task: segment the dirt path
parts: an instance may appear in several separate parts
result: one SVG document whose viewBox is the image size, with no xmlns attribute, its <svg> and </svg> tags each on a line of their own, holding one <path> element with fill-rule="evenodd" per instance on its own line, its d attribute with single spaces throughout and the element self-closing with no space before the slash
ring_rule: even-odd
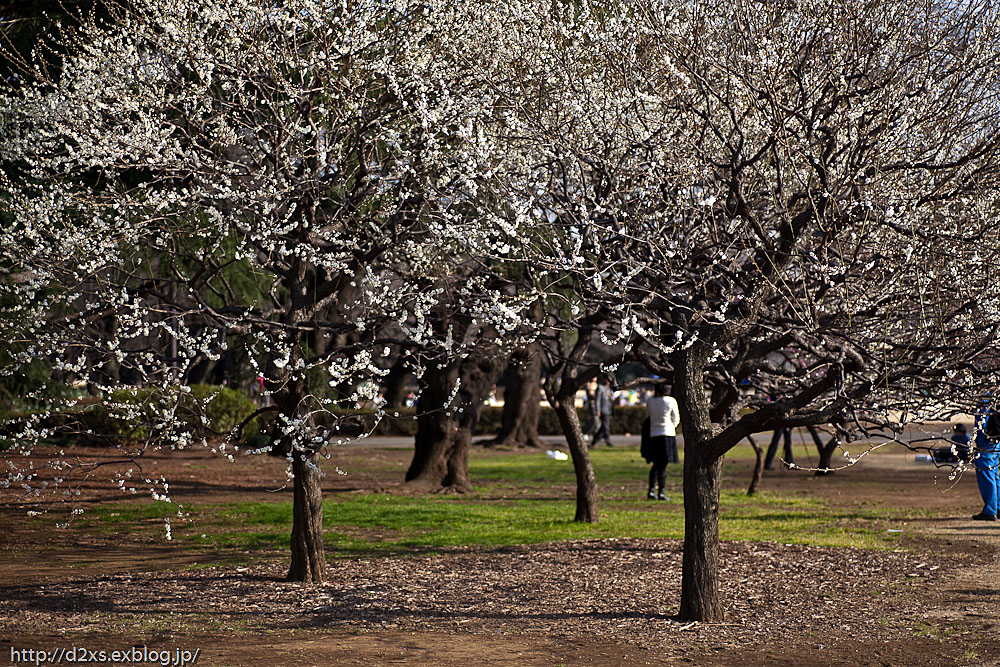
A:
<svg viewBox="0 0 1000 667">
<path fill-rule="evenodd" d="M 359 559 L 332 563 L 330 581 L 319 587 L 282 582 L 282 564 L 78 577 L 38 584 L 6 585 L 0 607 L 0 635 L 14 648 L 83 644 L 106 649 L 138 643 L 161 648 L 203 649 L 198 664 L 407 664 L 412 665 L 491 664 L 669 665 L 824 664 L 880 665 L 999 664 L 1000 650 L 991 640 L 1000 591 L 984 587 L 976 574 L 997 569 L 997 553 L 949 559 L 918 554 L 731 542 L 724 547 L 723 594 L 729 602 L 726 624 L 687 624 L 675 619 L 681 543 L 667 540 L 603 540 L 491 550 L 460 549 L 432 557 Z"/>
</svg>

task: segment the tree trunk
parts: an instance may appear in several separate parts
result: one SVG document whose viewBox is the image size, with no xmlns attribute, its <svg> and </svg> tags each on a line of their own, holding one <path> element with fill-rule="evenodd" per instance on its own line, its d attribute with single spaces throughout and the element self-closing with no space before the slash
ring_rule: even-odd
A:
<svg viewBox="0 0 1000 667">
<path fill-rule="evenodd" d="M 292 436 L 282 433 L 281 423 L 286 420 L 302 419 L 302 405 L 305 394 L 305 378 L 287 379 L 275 397 L 275 405 L 279 408 L 281 417 L 276 418 L 271 437 L 277 438 L 273 447 L 290 455 L 293 475 L 293 519 L 291 537 L 291 563 L 286 580 L 317 583 L 325 581 L 327 568 L 323 538 L 321 473 L 318 466 L 319 455 L 308 442 L 303 443 L 303 433 L 308 433 L 313 425 L 309 418 L 305 417 L 304 430 Z"/>
<path fill-rule="evenodd" d="M 203 360 L 191 367 L 184 379 L 185 383 L 190 385 L 199 384 L 221 384 L 214 376 L 219 362 L 206 359 Z"/>
<path fill-rule="evenodd" d="M 501 427 L 496 439 L 490 444 L 497 446 L 520 446 L 542 448 L 545 444 L 538 435 L 539 406 L 541 398 L 541 362 L 539 345 L 535 343 L 514 352 L 508 370 L 508 379 L 504 394 L 504 404 Z"/>
<path fill-rule="evenodd" d="M 433 491 L 449 491 L 461 493 L 472 491 L 468 470 L 468 452 L 471 446 L 471 429 L 461 429 L 459 417 L 453 411 L 456 407 L 442 408 L 439 401 L 425 400 L 426 388 L 419 404 L 418 429 L 416 434 L 414 455 L 405 477 L 406 483 Z"/>
<path fill-rule="evenodd" d="M 723 605 L 718 590 L 719 527 L 718 520 L 722 464 L 722 458 L 713 458 L 706 452 L 713 433 L 702 373 L 708 358 L 700 345 L 696 344 L 675 354 L 675 391 L 680 409 L 685 452 L 683 470 L 685 525 L 685 537 L 683 549 L 680 619 L 692 621 L 718 622 L 724 619 Z"/>
<path fill-rule="evenodd" d="M 574 467 L 577 484 L 575 522 L 599 523 L 596 481 L 586 442 L 583 435 L 573 400 L 574 395 L 557 397 L 552 403 L 567 441 Z"/>
<path fill-rule="evenodd" d="M 318 466 L 319 458 L 318 448 L 311 438 L 316 432 L 315 424 L 310 414 L 308 381 L 304 375 L 296 375 L 290 370 L 297 367 L 297 356 L 310 351 L 302 349 L 303 335 L 290 325 L 287 340 L 292 353 L 287 363 L 279 367 L 272 358 L 268 363 L 266 376 L 271 378 L 272 386 L 278 390 L 274 398 L 280 416 L 275 422 L 296 425 L 288 434 L 272 425 L 272 436 L 280 438 L 280 443 L 291 458 L 293 478 L 293 521 L 291 537 L 291 560 L 287 580 L 316 583 L 325 581 L 327 569 L 323 539 L 322 476 Z M 298 324 L 315 301 L 308 269 L 304 261 L 296 260 L 283 279 L 288 288 L 290 301 L 283 320 L 286 325 Z"/>
<path fill-rule="evenodd" d="M 102 382 L 107 385 L 116 386 L 120 384 L 120 365 L 115 358 L 110 358 L 102 364 L 101 372 L 103 376 Z"/>
<path fill-rule="evenodd" d="M 321 475 L 318 466 L 319 455 L 315 452 L 304 452 L 296 451 L 293 456 L 292 466 L 294 475 L 293 524 L 291 536 L 291 564 L 287 577 L 288 581 L 320 583 L 326 580 L 327 566 L 323 541 L 323 516 L 321 482 Z"/>
<path fill-rule="evenodd" d="M 815 476 L 822 476 L 834 473 L 830 468 L 832 467 L 832 459 L 838 443 L 836 435 L 832 436 L 826 444 L 823 443 L 818 431 L 815 427 L 809 425 L 808 429 L 813 439 L 819 454 L 819 460 L 817 466 L 818 470 L 815 472 Z"/>
<path fill-rule="evenodd" d="M 751 481 L 747 491 L 747 495 L 755 495 L 763 476 L 764 462 L 764 451 L 762 447 L 758 445 L 752 436 L 747 436 L 747 439 L 751 445 L 755 453 L 756 459 Z"/>
<path fill-rule="evenodd" d="M 418 406 L 418 429 L 415 439 L 414 456 L 405 477 L 406 483 L 432 491 L 468 492 L 472 490 L 468 469 L 468 453 L 471 446 L 472 433 L 480 414 L 484 399 L 500 374 L 504 360 L 481 344 L 482 352 L 474 352 L 465 359 L 450 362 L 443 368 L 429 368 L 424 377 L 426 385 L 422 392 Z M 457 381 L 459 390 L 452 399 Z"/>
<path fill-rule="evenodd" d="M 724 620 L 724 613 L 717 582 L 718 574 L 719 534 L 718 518 L 722 460 L 708 461 L 685 450 L 684 469 L 684 489 L 685 535 L 682 566 L 682 592 L 680 614 L 681 620 L 716 622 Z M 686 450 L 688 439 L 684 438 Z"/>
<path fill-rule="evenodd" d="M 403 407 L 406 397 L 406 393 L 407 383 L 412 374 L 404 365 L 402 356 L 395 361 L 384 380 L 385 388 L 384 398 L 386 407 L 393 408 L 398 408 Z"/>
</svg>

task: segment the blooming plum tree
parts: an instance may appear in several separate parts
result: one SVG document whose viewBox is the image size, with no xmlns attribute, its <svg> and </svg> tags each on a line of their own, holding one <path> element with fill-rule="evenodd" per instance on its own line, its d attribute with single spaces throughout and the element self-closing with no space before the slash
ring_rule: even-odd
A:
<svg viewBox="0 0 1000 667">
<path fill-rule="evenodd" d="M 671 377 L 683 418 L 685 524 L 681 618 L 712 621 L 724 618 L 717 589 L 719 489 L 724 454 L 750 434 L 782 427 L 835 424 L 845 441 L 855 437 L 895 439 L 906 424 L 970 411 L 999 378 L 995 358 L 1000 311 L 998 244 L 987 241 L 996 232 L 1000 159 L 1000 89 L 994 64 L 1000 54 L 1000 13 L 991 2 L 765 2 L 700 0 L 672 6 L 621 1 L 570 4 L 518 3 L 503 20 L 485 19 L 473 29 L 489 38 L 477 74 L 495 97 L 476 122 L 508 147 L 506 164 L 495 171 L 527 236 L 536 274 L 571 276 L 580 316 L 653 370 Z"/>
<path fill-rule="evenodd" d="M 508 234 L 478 214 L 455 185 L 478 177 L 481 138 L 469 133 L 463 105 L 476 101 L 459 79 L 444 79 L 433 48 L 450 30 L 430 5 L 358 3 L 173 0 L 109 3 L 113 22 L 86 19 L 63 33 L 60 71 L 52 77 L 38 60 L 30 76 L 0 99 L 5 171 L 0 199 L 10 222 L 1 238 L 3 337 L 21 344 L 8 369 L 37 357 L 51 359 L 59 381 L 85 381 L 106 396 L 120 396 L 118 382 L 157 389 L 111 405 L 120 414 L 146 422 L 115 454 L 133 460 L 159 447 L 184 448 L 198 440 L 177 410 L 191 390 L 183 382 L 193 366 L 240 344 L 272 402 L 257 414 L 272 413 L 274 444 L 288 453 L 289 475 L 295 481 L 290 580 L 321 581 L 324 577 L 320 460 L 328 443 L 339 441 L 334 401 L 308 390 L 307 374 L 321 372 L 332 386 L 347 389 L 346 406 L 373 396 L 390 346 L 456 356 L 464 352 L 449 330 L 436 331 L 427 317 L 458 264 L 503 241 Z M 497 307 L 506 297 L 469 280 L 449 289 L 449 297 L 479 325 L 502 333 L 517 327 L 516 304 Z M 24 452 L 50 433 L 43 414 L 21 421 L 15 437 Z M 206 443 L 231 458 L 240 453 L 239 426 L 220 444 Z M 16 469 L 7 481 L 31 488 L 36 472 Z M 166 483 L 146 480 L 156 498 L 168 498 Z M 109 362 L 121 372 L 100 373 Z"/>
</svg>

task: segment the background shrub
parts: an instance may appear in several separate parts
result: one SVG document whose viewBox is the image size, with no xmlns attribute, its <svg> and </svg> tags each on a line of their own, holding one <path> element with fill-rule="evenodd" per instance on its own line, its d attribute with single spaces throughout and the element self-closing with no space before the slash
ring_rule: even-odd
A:
<svg viewBox="0 0 1000 667">
<path fill-rule="evenodd" d="M 45 424 L 54 430 L 56 435 L 78 435 L 84 442 L 97 443 L 113 439 L 144 440 L 158 427 L 163 408 L 173 408 L 183 430 L 190 430 L 196 437 L 210 439 L 222 438 L 256 410 L 251 399 L 243 393 L 226 386 L 200 384 L 191 386 L 191 391 L 180 394 L 157 388 L 142 387 L 123 389 L 113 392 L 105 400 L 88 405 L 81 409 L 52 415 Z M 242 433 L 242 440 L 248 440 L 260 433 L 260 418 L 250 422 Z"/>
</svg>

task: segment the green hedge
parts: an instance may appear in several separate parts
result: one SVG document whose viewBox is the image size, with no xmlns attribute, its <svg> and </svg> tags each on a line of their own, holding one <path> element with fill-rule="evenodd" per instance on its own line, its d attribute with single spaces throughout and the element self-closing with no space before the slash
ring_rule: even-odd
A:
<svg viewBox="0 0 1000 667">
<path fill-rule="evenodd" d="M 113 392 L 105 401 L 86 406 L 82 409 L 50 416 L 44 424 L 54 430 L 56 436 L 75 437 L 84 441 L 101 442 L 111 439 L 144 440 L 149 436 L 151 428 L 155 427 L 159 405 L 171 405 L 176 401 L 176 415 L 185 430 L 191 430 L 197 437 L 214 438 L 216 433 L 227 433 L 256 410 L 252 400 L 242 392 L 224 386 L 204 385 L 191 385 L 191 392 L 177 396 L 152 388 L 123 389 Z M 244 429 L 243 438 L 248 440 L 260 432 L 260 419 L 255 419 Z"/>
</svg>

